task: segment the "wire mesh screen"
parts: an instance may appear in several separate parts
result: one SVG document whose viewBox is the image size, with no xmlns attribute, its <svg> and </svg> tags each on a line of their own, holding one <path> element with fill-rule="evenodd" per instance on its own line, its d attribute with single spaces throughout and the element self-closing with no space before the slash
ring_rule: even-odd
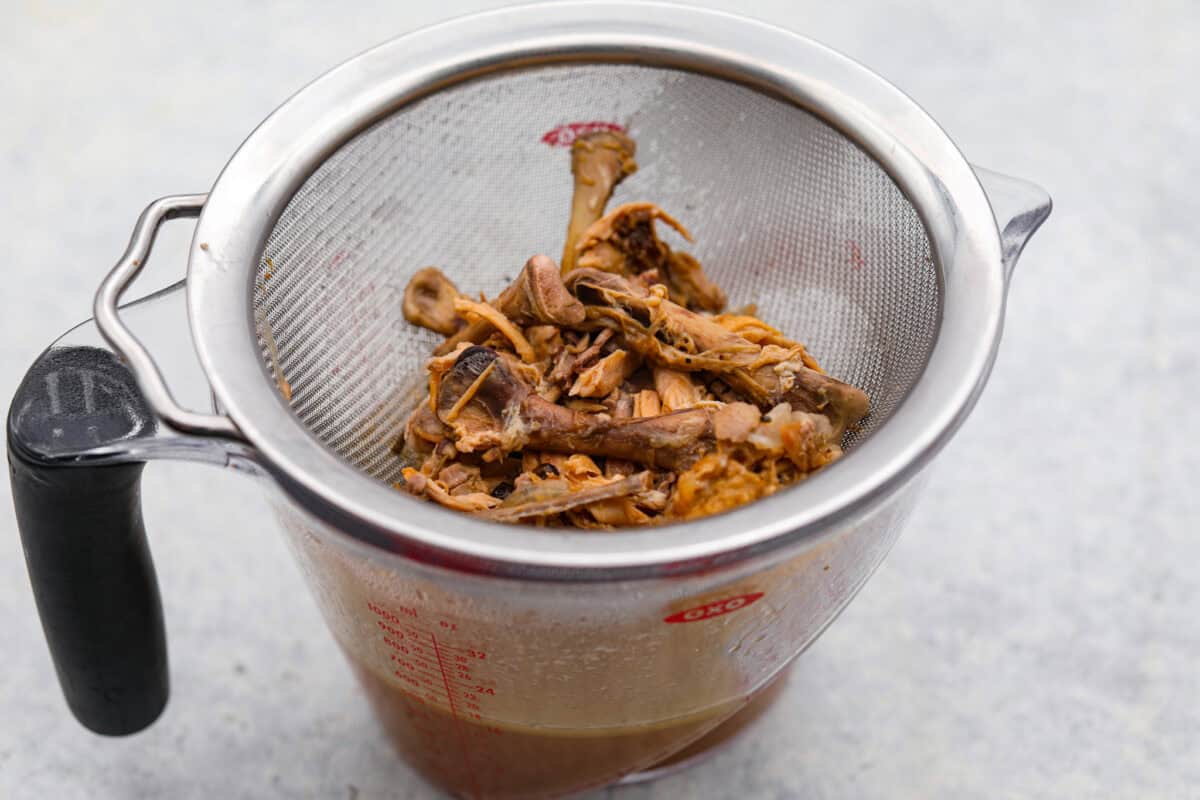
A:
<svg viewBox="0 0 1200 800">
<path fill-rule="evenodd" d="M 686 72 L 638 66 L 574 64 L 513 72 L 461 84 L 404 108 L 357 136 L 328 159 L 295 194 L 269 238 L 256 282 L 255 310 L 265 353 L 290 384 L 293 410 L 318 440 L 382 481 L 396 480 L 400 465 L 390 451 L 407 415 L 427 390 L 425 361 L 441 337 L 406 322 L 400 309 L 404 287 L 416 269 L 437 265 L 466 293 L 494 297 L 515 277 L 530 254 L 560 255 L 572 196 L 568 123 L 609 122 L 625 126 L 637 141 L 639 170 L 620 184 L 611 204 L 644 199 L 660 205 L 690 229 L 697 241 L 667 240 L 698 257 L 735 307 L 756 302 L 760 317 L 807 345 L 829 373 L 864 389 L 872 400 L 872 414 L 846 442 L 848 449 L 886 421 L 919 376 L 937 334 L 939 284 L 927 237 L 914 209 L 883 170 L 844 136 L 809 113 L 740 85 Z"/>
</svg>

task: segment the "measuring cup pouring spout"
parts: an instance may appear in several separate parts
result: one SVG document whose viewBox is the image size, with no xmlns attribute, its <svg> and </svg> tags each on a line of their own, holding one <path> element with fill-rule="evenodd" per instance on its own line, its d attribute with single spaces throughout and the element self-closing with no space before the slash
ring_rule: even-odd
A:
<svg viewBox="0 0 1200 800">
<path fill-rule="evenodd" d="M 1002 256 L 1006 280 L 1010 280 L 1015 265 L 1028 242 L 1050 215 L 1052 208 L 1052 200 L 1048 193 L 1035 183 L 976 166 L 974 170 L 993 210 L 1001 240 Z"/>
</svg>

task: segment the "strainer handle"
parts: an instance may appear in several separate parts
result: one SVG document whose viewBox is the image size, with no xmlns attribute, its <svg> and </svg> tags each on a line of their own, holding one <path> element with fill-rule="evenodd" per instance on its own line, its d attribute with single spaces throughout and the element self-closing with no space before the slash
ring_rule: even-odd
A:
<svg viewBox="0 0 1200 800">
<path fill-rule="evenodd" d="M 195 435 L 242 439 L 241 434 L 229 418 L 221 415 L 200 413 L 183 408 L 176 402 L 152 356 L 121 319 L 118 305 L 122 296 L 144 267 L 150 254 L 157 231 L 163 222 L 179 218 L 198 217 L 207 199 L 205 194 L 165 196 L 150 203 L 137 220 L 127 249 L 105 278 L 96 294 L 94 305 L 95 324 L 109 345 L 125 359 L 152 411 L 171 428 Z"/>
</svg>

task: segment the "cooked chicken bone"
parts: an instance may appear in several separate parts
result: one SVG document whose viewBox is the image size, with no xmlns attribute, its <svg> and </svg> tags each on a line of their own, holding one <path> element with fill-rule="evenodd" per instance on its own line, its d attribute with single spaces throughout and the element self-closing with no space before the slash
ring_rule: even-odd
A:
<svg viewBox="0 0 1200 800">
<path fill-rule="evenodd" d="M 605 207 L 615 187 L 625 177 L 638 169 L 634 157 L 637 147 L 630 137 L 619 131 L 601 130 L 584 134 L 576 138 L 572 145 L 571 170 L 574 177 L 574 191 L 561 268 L 564 275 L 574 269 L 578 242 L 588 228 L 603 215 Z"/>
<path fill-rule="evenodd" d="M 454 300 L 460 295 L 454 284 L 438 268 L 428 267 L 415 272 L 404 293 L 402 310 L 406 320 L 446 336 L 454 335 L 464 322 L 455 311 Z"/>
</svg>

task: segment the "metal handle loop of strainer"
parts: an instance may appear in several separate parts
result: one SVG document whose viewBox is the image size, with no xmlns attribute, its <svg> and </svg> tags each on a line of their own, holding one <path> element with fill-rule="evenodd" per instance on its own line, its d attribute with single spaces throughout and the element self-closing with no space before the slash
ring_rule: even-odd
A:
<svg viewBox="0 0 1200 800">
<path fill-rule="evenodd" d="M 173 219 L 198 217 L 207 199 L 207 194 L 165 196 L 150 203 L 136 221 L 128 247 L 100 285 L 94 300 L 94 317 L 97 327 L 105 339 L 128 363 L 149 406 L 162 421 L 180 431 L 192 434 L 241 439 L 241 434 L 231 420 L 224 416 L 190 411 L 177 403 L 159 369 L 148 350 L 121 319 L 118 305 L 122 296 L 145 267 L 160 224 Z"/>
</svg>

